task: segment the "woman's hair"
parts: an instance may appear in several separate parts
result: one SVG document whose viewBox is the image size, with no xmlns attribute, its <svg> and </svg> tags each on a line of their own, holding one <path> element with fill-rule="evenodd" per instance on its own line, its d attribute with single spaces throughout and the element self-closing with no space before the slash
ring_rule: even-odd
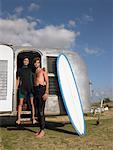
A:
<svg viewBox="0 0 113 150">
<path fill-rule="evenodd" d="M 24 55 L 23 60 L 27 58 L 29 61 L 29 57 L 27 56 L 25 56 Z"/>
</svg>

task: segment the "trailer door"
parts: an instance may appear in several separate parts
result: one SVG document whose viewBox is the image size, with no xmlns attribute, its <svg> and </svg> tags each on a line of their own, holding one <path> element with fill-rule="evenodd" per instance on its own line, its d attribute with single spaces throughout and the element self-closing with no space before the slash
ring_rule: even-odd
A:
<svg viewBox="0 0 113 150">
<path fill-rule="evenodd" d="M 12 103 L 13 87 L 13 51 L 11 47 L 4 45 L 0 45 L 0 112 L 7 112 L 12 111 Z"/>
</svg>

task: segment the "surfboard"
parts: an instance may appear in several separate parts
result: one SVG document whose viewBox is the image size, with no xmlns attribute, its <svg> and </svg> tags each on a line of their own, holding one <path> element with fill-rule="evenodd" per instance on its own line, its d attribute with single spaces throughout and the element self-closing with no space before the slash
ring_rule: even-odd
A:
<svg viewBox="0 0 113 150">
<path fill-rule="evenodd" d="M 60 54 L 57 59 L 57 69 L 58 81 L 62 97 L 64 104 L 65 107 L 71 123 L 78 134 L 79 135 L 84 135 L 86 133 L 86 129 L 84 117 L 83 110 L 82 106 L 81 99 L 78 87 L 76 81 L 76 79 L 72 70 L 71 64 L 70 63 L 66 55 L 64 54 Z"/>
</svg>

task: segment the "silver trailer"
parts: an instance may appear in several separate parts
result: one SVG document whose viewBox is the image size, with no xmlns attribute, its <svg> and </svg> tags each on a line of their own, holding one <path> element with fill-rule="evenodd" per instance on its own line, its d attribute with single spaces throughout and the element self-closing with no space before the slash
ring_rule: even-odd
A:
<svg viewBox="0 0 113 150">
<path fill-rule="evenodd" d="M 87 68 L 83 60 L 79 55 L 79 54 L 73 51 L 57 49 L 41 49 L 30 47 L 20 47 L 5 45 L 1 44 L 3 45 L 0 45 L 0 116 L 8 116 L 6 115 L 13 116 L 17 116 L 18 95 L 18 93 L 16 87 L 16 75 L 17 69 L 21 67 L 22 65 L 22 60 L 24 56 L 28 56 L 30 59 L 30 67 L 34 70 L 32 62 L 33 62 L 34 57 L 40 57 L 41 61 L 41 67 L 45 67 L 48 73 L 49 81 L 49 97 L 46 103 L 45 114 L 48 115 L 61 115 L 65 114 L 65 110 L 61 96 L 57 79 L 56 65 L 56 61 L 59 54 L 64 53 L 68 58 L 71 64 L 77 83 L 81 97 L 82 101 L 83 109 L 85 113 L 89 111 L 90 107 L 90 92 L 89 81 L 88 77 Z M 24 106 L 24 112 L 28 113 L 29 111 L 27 107 L 27 110 Z"/>
</svg>

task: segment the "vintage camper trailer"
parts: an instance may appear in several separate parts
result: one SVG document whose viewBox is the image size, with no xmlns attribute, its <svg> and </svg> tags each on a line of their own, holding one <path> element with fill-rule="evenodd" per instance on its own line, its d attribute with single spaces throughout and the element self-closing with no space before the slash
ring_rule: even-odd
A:
<svg viewBox="0 0 113 150">
<path fill-rule="evenodd" d="M 16 73 L 18 69 L 22 66 L 22 60 L 24 56 L 28 56 L 30 59 L 30 66 L 33 72 L 34 70 L 32 62 L 35 57 L 40 57 L 41 61 L 41 67 L 45 67 L 48 73 L 49 81 L 49 97 L 46 103 L 46 105 L 45 114 L 50 115 L 58 115 L 66 113 L 64 107 L 60 93 L 59 86 L 57 80 L 56 63 L 57 57 L 58 57 L 60 53 L 65 53 L 65 54 L 68 58 L 71 64 L 74 74 L 76 77 L 77 82 L 79 89 L 82 101 L 83 108 L 84 112 L 88 112 L 90 109 L 90 100 L 89 102 L 90 95 L 89 82 L 86 65 L 82 59 L 79 55 L 79 54 L 73 51 L 64 50 L 56 49 L 41 49 L 30 47 L 20 47 L 5 45 L 1 44 L 3 45 L 0 45 L 0 116 L 10 115 L 12 116 L 16 116 L 17 114 L 18 97 L 18 93 L 16 87 Z M 29 112 L 29 108 L 24 108 L 24 112 Z"/>
</svg>

